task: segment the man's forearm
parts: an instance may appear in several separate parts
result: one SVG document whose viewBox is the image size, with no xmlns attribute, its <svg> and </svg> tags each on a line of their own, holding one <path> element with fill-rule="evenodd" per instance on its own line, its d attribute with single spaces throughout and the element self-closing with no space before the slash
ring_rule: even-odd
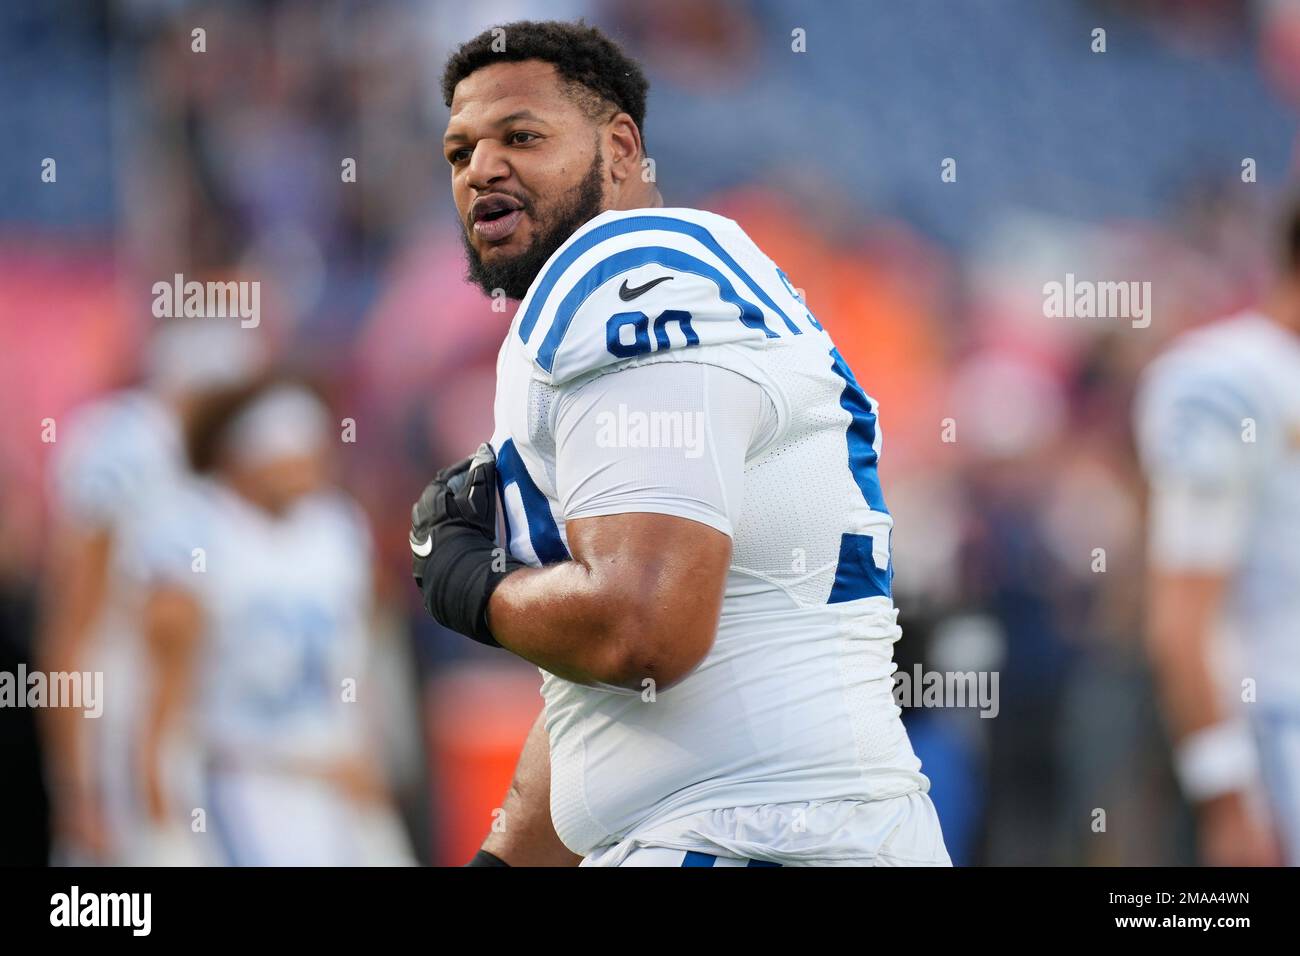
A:
<svg viewBox="0 0 1300 956">
<path fill-rule="evenodd" d="M 531 569 L 496 547 L 496 465 L 490 446 L 482 445 L 476 455 L 438 473 L 413 507 L 410 534 L 413 576 L 429 613 L 445 627 L 485 644 L 500 646 L 570 682 L 640 690 L 650 681 L 664 689 L 688 675 L 706 657 L 715 636 L 726 585 L 731 549 L 730 535 L 707 523 L 665 514 L 632 511 L 565 521 L 570 559 Z"/>
<path fill-rule="evenodd" d="M 490 834 L 481 847 L 512 866 L 576 866 L 582 858 L 567 849 L 556 834 L 550 812 L 550 778 L 549 741 L 544 724 L 544 714 L 539 716 L 527 738 L 500 816 L 501 829 Z"/>
<path fill-rule="evenodd" d="M 1224 715 L 1220 697 L 1221 690 L 1215 683 L 1210 666 L 1210 633 L 1213 619 L 1219 610 L 1223 585 L 1217 578 L 1194 578 L 1156 574 L 1151 581 L 1152 596 L 1149 626 L 1149 646 L 1164 710 L 1171 735 L 1176 740 L 1221 721 Z"/>
<path fill-rule="evenodd" d="M 180 716 L 186 712 L 191 701 L 194 663 L 201 637 L 202 613 L 196 600 L 185 591 L 161 586 L 151 593 L 145 603 L 144 630 L 152 691 L 143 713 L 137 771 L 146 800 L 146 810 L 154 823 L 164 823 L 168 813 L 168 801 L 162 771 L 162 752 Z"/>
<path fill-rule="evenodd" d="M 1258 778 L 1256 745 L 1244 716 L 1227 706 L 1211 665 L 1211 634 L 1221 610 L 1227 578 L 1221 574 L 1182 574 L 1154 574 L 1151 584 L 1151 650 L 1167 723 L 1175 744 L 1174 765 L 1186 796 L 1202 806 L 1227 795 L 1244 793 Z"/>
<path fill-rule="evenodd" d="M 42 667 L 50 673 L 71 673 L 84 669 L 86 649 L 104 602 L 112 540 L 108 531 L 98 531 L 83 536 L 62 531 L 57 534 L 50 567 L 60 573 L 49 573 L 49 580 L 61 582 L 57 588 L 50 586 L 43 595 L 43 621 L 39 651 Z M 83 789 L 90 786 L 89 770 L 80 740 L 83 720 L 80 712 L 70 708 L 49 708 L 44 728 L 46 746 L 53 758 L 48 761 L 51 783 L 57 788 Z"/>
</svg>

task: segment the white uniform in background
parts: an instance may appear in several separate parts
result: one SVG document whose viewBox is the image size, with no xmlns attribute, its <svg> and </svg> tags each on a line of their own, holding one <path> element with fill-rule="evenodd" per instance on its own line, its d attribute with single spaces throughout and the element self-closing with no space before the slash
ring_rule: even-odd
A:
<svg viewBox="0 0 1300 956">
<path fill-rule="evenodd" d="M 338 787 L 292 769 L 367 753 L 369 739 L 364 696 L 377 690 L 365 681 L 372 579 L 370 535 L 359 508 L 339 491 L 304 496 L 280 517 L 273 516 L 217 481 L 198 480 L 159 513 L 154 532 L 139 552 L 140 568 L 154 584 L 167 583 L 193 594 L 201 608 L 205 626 L 195 668 L 195 710 L 189 731 L 198 755 L 199 791 L 184 794 L 187 821 L 194 807 L 206 811 L 206 832 L 195 835 L 209 862 L 236 865 L 355 865 L 410 862 L 409 849 L 394 817 L 386 811 L 371 812 L 345 798 Z"/>
<path fill-rule="evenodd" d="M 716 642 L 703 663 L 675 687 L 640 691 L 580 685 L 542 671 L 551 760 L 551 811 L 558 835 L 588 865 L 668 865 L 804 864 L 949 864 L 939 824 L 892 694 L 892 645 L 901 635 L 891 597 L 891 528 L 875 469 L 881 443 L 875 408 L 787 279 L 732 220 L 688 208 L 604 212 L 579 229 L 552 257 L 521 304 L 498 359 L 494 446 L 511 553 L 534 566 L 568 559 L 566 520 L 636 511 L 674 515 L 700 522 L 732 537 L 733 554 Z"/>
<path fill-rule="evenodd" d="M 211 320 L 178 319 L 159 324 L 151 334 L 144 357 L 146 387 L 113 392 L 73 412 L 53 455 L 51 499 L 57 520 L 83 534 L 106 530 L 112 539 L 104 602 L 87 645 L 88 657 L 78 667 L 104 672 L 103 717 L 89 722 L 82 741 L 101 797 L 115 863 L 181 862 L 152 854 L 153 829 L 146 823 L 137 775 L 135 745 L 143 701 L 152 690 L 147 678 L 141 638 L 143 591 L 130 566 L 130 555 L 154 519 L 156 508 L 190 478 L 175 399 L 207 389 L 226 387 L 247 379 L 263 364 L 261 341 L 235 324 Z"/>
<path fill-rule="evenodd" d="M 171 407 L 146 390 L 127 390 L 111 394 L 76 412 L 56 446 L 53 467 L 53 500 L 58 519 L 82 532 L 107 531 L 113 539 L 103 610 L 97 621 L 82 670 L 103 672 L 103 716 L 86 722 L 83 740 L 101 799 L 115 862 L 131 863 L 143 821 L 133 751 L 139 699 L 149 685 L 144 679 L 140 637 L 142 591 L 127 570 L 126 553 L 156 504 L 170 495 L 186 473 L 179 424 Z"/>
<path fill-rule="evenodd" d="M 1231 713 L 1248 717 L 1258 746 L 1258 764 L 1291 864 L 1300 863 L 1300 336 L 1262 315 L 1247 312 L 1184 335 L 1146 372 L 1136 408 L 1137 435 L 1151 489 L 1150 557 L 1154 566 L 1165 571 L 1201 571 L 1231 575 L 1217 637 L 1222 654 L 1212 663 Z M 1256 700 L 1242 702 L 1252 689 Z"/>
<path fill-rule="evenodd" d="M 359 804 L 320 772 L 371 752 L 365 700 L 376 688 L 365 680 L 372 590 L 371 542 L 365 519 L 357 505 L 340 491 L 320 491 L 298 497 L 281 514 L 271 514 L 217 479 L 194 478 L 153 511 L 151 527 L 137 541 L 131 569 L 152 587 L 167 586 L 189 593 L 199 605 L 202 628 L 193 674 L 193 707 L 179 733 L 189 741 L 190 774 L 170 781 L 169 794 L 194 854 L 207 862 L 240 865 L 351 865 L 408 863 L 412 857 L 399 823 L 387 805 Z M 224 429 L 222 454 L 253 468 L 319 452 L 331 433 L 327 411 L 310 392 L 286 384 L 258 397 Z"/>
</svg>

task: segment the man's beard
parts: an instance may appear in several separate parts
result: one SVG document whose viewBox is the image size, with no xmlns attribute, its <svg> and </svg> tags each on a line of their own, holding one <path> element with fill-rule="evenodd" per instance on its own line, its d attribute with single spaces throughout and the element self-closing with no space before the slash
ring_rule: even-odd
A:
<svg viewBox="0 0 1300 956">
<path fill-rule="evenodd" d="M 468 261 L 466 278 L 491 296 L 502 290 L 508 299 L 521 300 L 548 259 L 578 228 L 603 211 L 603 161 L 598 149 L 584 179 L 574 186 L 549 217 L 550 224 L 536 219 L 533 204 L 523 200 L 525 212 L 540 231 L 523 251 L 509 258 L 498 258 L 490 264 L 484 263 L 472 244 L 466 231 L 460 230 Z"/>
</svg>

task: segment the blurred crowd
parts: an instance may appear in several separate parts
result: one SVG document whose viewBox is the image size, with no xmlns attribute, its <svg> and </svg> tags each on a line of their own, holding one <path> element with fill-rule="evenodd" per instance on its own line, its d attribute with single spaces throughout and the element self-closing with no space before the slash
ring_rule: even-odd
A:
<svg viewBox="0 0 1300 956">
<path fill-rule="evenodd" d="M 1295 170 L 1300 68 L 1300 9 L 1291 3 L 1215 1 L 782 4 L 774 0 L 411 2 L 298 2 L 47 4 L 22 0 L 0 8 L 0 405 L 0 671 L 38 660 L 42 622 L 62 583 L 49 546 L 57 516 L 56 442 L 42 440 L 42 422 L 75 420 L 75 410 L 123 388 L 148 386 L 156 281 L 260 281 L 261 323 L 240 331 L 275 368 L 311 374 L 334 422 L 353 421 L 354 437 L 330 447 L 331 480 L 365 511 L 377 570 L 376 609 L 370 620 L 380 770 L 418 861 L 461 863 L 491 824 L 520 742 L 540 706 L 535 669 L 443 632 L 420 612 L 405 543 L 410 503 L 433 471 L 470 451 L 490 433 L 495 353 L 512 316 L 469 287 L 439 143 L 446 115 L 436 84 L 447 51 L 494 22 L 584 16 L 623 40 L 652 78 L 646 141 L 668 204 L 703 207 L 736 219 L 798 286 L 881 411 L 883 485 L 893 514 L 900 667 L 1000 672 L 1000 712 L 912 709 L 905 714 L 956 864 L 1130 864 L 1189 863 L 1191 829 L 1174 781 L 1142 646 L 1142 486 L 1132 451 L 1130 399 L 1136 374 L 1175 332 L 1251 303 L 1270 277 L 1269 212 Z M 58 819 L 31 712 L 3 711 L 0 860 L 41 862 L 57 843 Z M 1066 276 L 1152 281 L 1154 322 L 1044 317 L 1043 285 Z M 1106 832 L 1092 828 L 1095 807 L 1109 808 Z M 808 52 L 792 52 L 792 31 L 802 29 Z M 41 180 L 46 156 L 57 161 L 55 181 Z"/>
</svg>

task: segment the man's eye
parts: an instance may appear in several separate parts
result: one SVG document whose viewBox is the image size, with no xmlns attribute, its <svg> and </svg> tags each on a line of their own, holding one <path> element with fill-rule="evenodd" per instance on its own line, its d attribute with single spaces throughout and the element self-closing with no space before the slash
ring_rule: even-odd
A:
<svg viewBox="0 0 1300 956">
<path fill-rule="evenodd" d="M 517 145 L 521 145 L 532 140 L 538 138 L 536 134 L 530 132 L 518 131 L 510 134 L 507 141 L 512 144 Z"/>
<path fill-rule="evenodd" d="M 448 156 L 448 161 L 454 165 L 463 162 L 468 161 L 471 151 L 467 148 L 462 148 L 451 152 Z"/>
</svg>

